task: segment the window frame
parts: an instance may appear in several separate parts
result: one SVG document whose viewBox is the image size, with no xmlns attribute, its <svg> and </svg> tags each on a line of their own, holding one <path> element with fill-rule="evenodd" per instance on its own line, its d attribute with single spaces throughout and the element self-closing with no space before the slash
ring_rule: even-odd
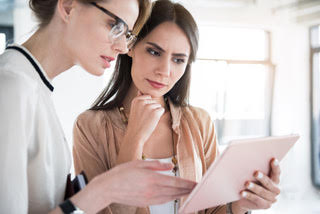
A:
<svg viewBox="0 0 320 214">
<path fill-rule="evenodd" d="M 310 43 L 310 83 L 311 105 L 310 111 L 311 123 L 311 169 L 312 167 L 311 173 L 313 186 L 318 189 L 320 189 L 320 89 L 320 43 L 317 47 L 313 47 L 312 35 L 314 28 L 318 28 L 318 34 L 320 34 L 320 25 L 315 25 L 310 27 L 309 33 Z M 314 61 L 314 57 L 318 54 L 319 58 L 317 62 Z M 314 64 L 317 63 L 317 65 Z"/>
<path fill-rule="evenodd" d="M 1 25 L 0 26 L 0 33 L 2 33 L 6 35 L 6 46 L 7 48 L 8 44 L 12 43 L 14 39 L 14 33 L 13 26 Z"/>
</svg>

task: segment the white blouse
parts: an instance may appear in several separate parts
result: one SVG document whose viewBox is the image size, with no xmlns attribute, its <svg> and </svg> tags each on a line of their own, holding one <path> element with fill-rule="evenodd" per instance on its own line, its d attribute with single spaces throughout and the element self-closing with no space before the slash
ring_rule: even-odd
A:
<svg viewBox="0 0 320 214">
<path fill-rule="evenodd" d="M 41 66 L 28 50 L 21 46 L 12 46 L 13 49 L 6 50 L 0 57 L 0 169 L 1 173 L 0 180 L 0 213 L 20 214 L 33 213 L 45 213 L 54 208 L 63 201 L 66 185 L 66 179 L 71 167 L 71 153 L 68 146 L 51 98 L 53 88 L 50 81 L 47 77 Z"/>
<path fill-rule="evenodd" d="M 175 201 L 171 201 L 166 203 L 158 205 L 153 205 L 149 206 L 150 214 L 173 214 L 175 213 L 174 210 L 175 206 L 174 205 Z M 172 158 L 166 158 L 162 159 L 145 159 L 148 160 L 157 160 L 161 162 L 162 163 L 172 163 Z M 162 174 L 171 176 L 175 176 L 175 173 L 171 170 L 169 171 L 159 171 L 160 174 Z M 179 213 L 178 212 L 179 202 L 176 207 L 176 213 Z M 177 176 L 179 173 L 179 171 L 177 171 Z"/>
</svg>

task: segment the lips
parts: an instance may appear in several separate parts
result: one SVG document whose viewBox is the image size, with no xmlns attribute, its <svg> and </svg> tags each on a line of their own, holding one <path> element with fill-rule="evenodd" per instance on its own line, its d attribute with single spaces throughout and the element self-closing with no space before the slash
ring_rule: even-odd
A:
<svg viewBox="0 0 320 214">
<path fill-rule="evenodd" d="M 104 66 L 102 67 L 106 68 L 108 68 L 112 65 L 109 64 L 116 59 L 115 58 L 107 56 L 102 55 L 100 56 L 103 62 Z"/>
<path fill-rule="evenodd" d="M 166 86 L 166 84 L 161 83 L 147 79 L 148 82 L 152 87 L 156 89 L 160 89 Z"/>
</svg>

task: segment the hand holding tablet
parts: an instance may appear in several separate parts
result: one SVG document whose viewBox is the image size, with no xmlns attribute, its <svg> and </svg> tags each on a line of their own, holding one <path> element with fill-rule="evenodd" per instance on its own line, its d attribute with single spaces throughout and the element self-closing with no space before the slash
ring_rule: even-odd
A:
<svg viewBox="0 0 320 214">
<path fill-rule="evenodd" d="M 242 198 L 240 192 L 246 188 L 244 185 L 247 181 L 253 179 L 252 175 L 254 175 L 258 171 L 262 173 L 262 175 L 268 175 L 277 182 L 278 176 L 273 176 L 272 173 L 279 169 L 277 163 L 273 166 L 271 175 L 269 175 L 270 168 L 270 160 L 275 157 L 279 162 L 283 158 L 299 138 L 298 134 L 289 136 L 269 137 L 249 139 L 245 139 L 232 141 L 220 157 L 210 166 L 202 179 L 197 185 L 179 209 L 179 213 L 189 213 L 224 204 L 234 201 L 238 201 Z M 270 180 L 264 176 L 261 177 L 261 174 L 256 174 L 256 182 L 263 186 L 267 185 L 271 188 L 274 188 L 270 184 L 264 183 Z M 252 187 L 256 183 L 247 183 L 247 187 Z M 245 191 L 248 197 L 250 197 L 250 192 Z M 240 205 L 245 206 L 244 201 Z M 277 191 L 273 189 L 272 192 Z"/>
</svg>

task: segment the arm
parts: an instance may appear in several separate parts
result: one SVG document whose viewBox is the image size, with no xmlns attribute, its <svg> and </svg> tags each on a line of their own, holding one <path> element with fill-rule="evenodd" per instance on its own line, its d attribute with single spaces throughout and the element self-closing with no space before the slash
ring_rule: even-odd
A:
<svg viewBox="0 0 320 214">
<path fill-rule="evenodd" d="M 93 179 L 96 176 L 110 169 L 112 167 L 108 165 L 107 160 L 102 159 L 104 156 L 98 154 L 103 152 L 103 147 L 98 145 L 98 143 L 102 144 L 107 143 L 105 138 L 106 126 L 106 121 L 104 120 L 102 115 L 91 111 L 87 111 L 79 116 L 76 121 L 74 125 L 73 134 L 73 157 L 74 161 L 75 173 L 78 174 L 82 171 L 86 171 L 85 172 L 89 181 Z M 111 158 L 109 154 L 105 155 Z"/>
<path fill-rule="evenodd" d="M 35 97 L 31 88 L 23 78 L 14 76 L 14 74 L 4 74 L 0 75 L 0 154 L 0 166 L 1 170 L 0 183 L 0 213 L 28 213 L 28 193 L 27 170 L 27 165 L 28 145 L 31 134 L 31 128 L 33 113 L 34 113 Z"/>
<path fill-rule="evenodd" d="M 87 125 L 95 119 L 89 117 L 85 120 L 80 119 L 76 122 L 74 130 L 74 154 L 76 171 L 85 170 L 91 180 L 87 187 L 72 199 L 78 207 L 89 213 L 92 211 L 96 212 L 106 207 L 111 203 L 118 203 L 140 207 L 145 207 L 152 204 L 159 204 L 169 201 L 187 194 L 191 191 L 195 184 L 194 182 L 184 180 L 184 179 L 161 175 L 155 171 L 172 169 L 172 164 L 162 164 L 158 162 L 140 161 L 134 161 L 119 165 L 113 168 L 108 167 L 97 155 L 99 147 L 93 145 L 99 141 L 101 143 L 106 140 L 96 138 L 99 134 L 95 133 L 96 129 L 95 125 Z M 91 199 L 93 197 L 93 203 L 88 203 Z M 101 126 L 100 122 L 97 123 Z M 103 125 L 101 127 L 107 127 Z"/>
<path fill-rule="evenodd" d="M 155 129 L 160 119 L 164 112 L 164 108 L 162 108 L 160 104 L 156 103 L 149 95 L 143 95 L 138 91 L 137 96 L 132 100 L 131 105 L 130 112 L 127 129 L 124 138 L 122 142 L 117 160 L 117 164 L 119 164 L 134 160 L 138 160 L 141 159 L 144 145 Z"/>
<path fill-rule="evenodd" d="M 122 164 L 113 168 L 107 172 L 101 174 L 92 179 L 90 183 L 82 190 L 70 199 L 73 203 L 87 214 L 96 213 L 103 209 L 112 203 L 118 203 L 140 207 L 145 207 L 152 204 L 159 204 L 167 202 L 181 196 L 189 193 L 196 184 L 193 182 L 181 179 L 175 179 L 174 177 L 162 175 L 152 171 L 173 169 L 172 168 L 171 164 L 163 164 L 157 161 L 135 161 L 123 164 Z M 62 213 L 59 207 L 49 213 L 54 214 Z"/>
</svg>

